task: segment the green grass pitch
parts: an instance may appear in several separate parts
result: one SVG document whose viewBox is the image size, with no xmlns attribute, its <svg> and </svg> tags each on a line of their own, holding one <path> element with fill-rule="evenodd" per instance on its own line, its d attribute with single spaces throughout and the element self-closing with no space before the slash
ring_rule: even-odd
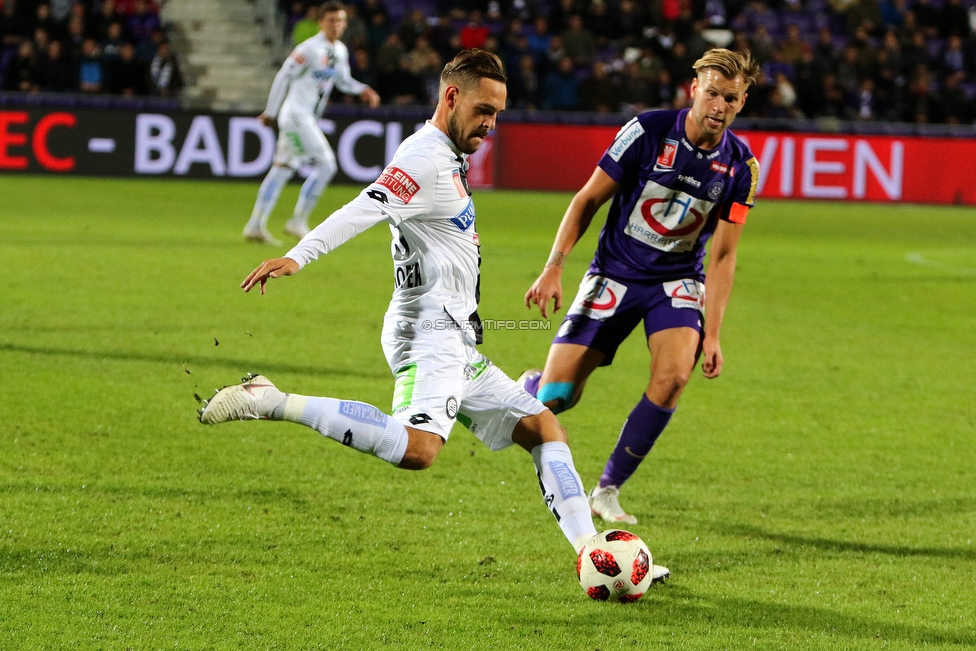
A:
<svg viewBox="0 0 976 651">
<path fill-rule="evenodd" d="M 459 425 L 433 468 L 421 474 L 399 471 L 292 424 L 262 422 L 203 427 L 195 420 L 196 399 L 250 371 L 262 371 L 286 390 L 368 401 L 388 411 L 393 385 L 377 339 L 392 285 L 388 229 L 377 226 L 292 278 L 271 282 L 266 296 L 244 295 L 237 285 L 258 262 L 286 250 L 246 244 L 239 238 L 258 184 L 0 177 L 0 447 L 0 649 L 562 649 L 600 651 L 643 649 L 973 649 L 976 640 L 976 214 L 965 208 L 762 201 L 752 213 L 741 243 L 736 284 L 723 332 L 724 374 L 714 382 L 694 377 L 670 427 L 624 493 L 625 505 L 641 518 L 634 528 L 674 577 L 634 605 L 588 601 L 576 584 L 572 551 L 541 502 L 530 457 L 515 448 L 492 454 Z M 568 194 L 484 192 L 476 195 L 483 256 L 483 317 L 498 319 L 530 318 L 521 299 L 546 258 Z M 562 416 L 585 484 L 593 486 L 623 420 L 646 386 L 648 355 L 640 335 L 628 339 L 612 368 L 597 371 L 580 406 Z M 510 375 L 543 363 L 553 329 L 488 332 L 483 351 Z M 595 246 L 596 225 L 572 255 L 563 287 L 569 300 Z M 335 187 L 322 198 L 319 219 L 356 194 L 357 188 Z M 271 223 L 278 234 L 298 193 L 288 188 Z"/>
</svg>

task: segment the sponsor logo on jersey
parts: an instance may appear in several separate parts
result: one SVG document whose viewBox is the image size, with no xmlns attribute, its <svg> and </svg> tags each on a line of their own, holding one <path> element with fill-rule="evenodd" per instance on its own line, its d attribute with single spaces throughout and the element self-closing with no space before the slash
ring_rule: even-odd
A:
<svg viewBox="0 0 976 651">
<path fill-rule="evenodd" d="M 296 49 L 291 53 L 290 57 L 299 65 L 304 65 L 308 59 L 300 51 Z"/>
<path fill-rule="evenodd" d="M 608 150 L 608 154 L 614 161 L 618 162 L 625 151 L 641 136 L 645 133 L 644 129 L 636 117 L 619 130 L 614 142 Z"/>
<path fill-rule="evenodd" d="M 672 170 L 677 150 L 678 142 L 672 139 L 665 139 L 662 150 L 657 159 L 654 169 L 658 171 Z"/>
<path fill-rule="evenodd" d="M 720 174 L 725 174 L 729 172 L 729 166 L 728 166 L 717 161 L 713 161 L 710 165 L 710 169 Z"/>
<path fill-rule="evenodd" d="M 705 293 L 704 284 L 696 280 L 690 279 L 682 279 L 682 280 L 666 282 L 662 283 L 663 290 L 671 299 L 672 306 L 676 308 L 692 308 L 704 312 L 704 299 Z"/>
<path fill-rule="evenodd" d="M 689 151 L 694 151 L 694 149 L 692 145 L 683 137 L 681 139 L 681 144 Z"/>
<path fill-rule="evenodd" d="M 404 171 L 396 167 L 388 167 L 375 182 L 387 188 L 405 204 L 408 204 L 420 189 L 419 184 L 415 181 Z"/>
<path fill-rule="evenodd" d="M 579 314 L 595 320 L 604 320 L 615 313 L 627 290 L 626 286 L 609 278 L 598 275 L 587 275 L 582 281 L 577 295 L 567 315 Z"/>
<path fill-rule="evenodd" d="M 625 234 L 653 248 L 667 252 L 685 252 L 694 249 L 698 235 L 707 220 L 707 216 L 715 206 L 714 202 L 704 198 L 698 198 L 682 191 L 676 190 L 648 181 L 641 195 L 623 227 Z"/>
<path fill-rule="evenodd" d="M 679 182 L 680 181 L 697 188 L 700 188 L 701 184 L 698 180 L 693 177 L 685 175 L 678 175 Z"/>
<path fill-rule="evenodd" d="M 458 191 L 459 196 L 463 198 L 469 196 L 469 194 L 466 190 L 463 182 L 462 181 L 461 171 L 459 169 L 455 169 L 452 173 L 452 179 Z"/>
<path fill-rule="evenodd" d="M 464 209 L 455 217 L 449 220 L 462 232 L 467 231 L 475 221 L 475 211 L 473 203 L 473 200 L 469 199 Z"/>
<path fill-rule="evenodd" d="M 368 404 L 352 401 L 340 401 L 339 409 L 339 413 L 353 420 L 366 424 L 385 425 L 388 417 L 378 409 Z"/>
<path fill-rule="evenodd" d="M 313 71 L 311 76 L 316 80 L 320 80 L 329 79 L 333 77 L 337 74 L 335 69 L 331 68 L 320 68 Z"/>
</svg>

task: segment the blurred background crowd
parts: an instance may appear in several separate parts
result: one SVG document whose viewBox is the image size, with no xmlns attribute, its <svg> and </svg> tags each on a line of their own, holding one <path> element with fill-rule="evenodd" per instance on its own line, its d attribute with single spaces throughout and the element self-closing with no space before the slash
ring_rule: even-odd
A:
<svg viewBox="0 0 976 651">
<path fill-rule="evenodd" d="M 354 76 L 376 88 L 386 104 L 423 105 L 436 102 L 438 77 L 442 64 L 463 48 L 480 47 L 495 51 L 507 65 L 511 109 L 633 113 L 647 109 L 686 107 L 693 63 L 710 46 L 750 49 L 762 66 L 762 76 L 750 90 L 743 116 L 752 117 L 970 124 L 976 119 L 976 0 L 490 0 L 359 0 L 347 3 L 350 21 L 343 40 L 350 48 Z M 0 83 L 3 90 L 170 96 L 179 94 L 183 79 L 160 17 L 158 0 L 0 0 Z M 294 44 L 317 33 L 318 1 L 278 0 L 287 32 L 281 36 Z M 338 94 L 333 100 L 351 102 L 356 99 Z"/>
</svg>

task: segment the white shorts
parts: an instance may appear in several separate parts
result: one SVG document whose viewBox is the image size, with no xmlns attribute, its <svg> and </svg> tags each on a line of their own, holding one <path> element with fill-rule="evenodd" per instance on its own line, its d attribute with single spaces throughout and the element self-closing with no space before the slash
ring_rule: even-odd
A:
<svg viewBox="0 0 976 651">
<path fill-rule="evenodd" d="M 381 340 L 385 355 L 396 380 L 392 411 L 393 418 L 407 426 L 440 435 L 446 442 L 455 421 L 459 421 L 491 450 L 499 450 L 512 444 L 512 434 L 516 424 L 523 418 L 541 413 L 545 407 L 463 339 L 462 332 L 455 330 L 424 330 L 418 325 L 405 328 L 406 324 L 421 324 L 421 320 L 406 320 L 401 317 L 386 317 Z"/>
<path fill-rule="evenodd" d="M 316 118 L 310 113 L 300 115 L 291 111 L 282 111 L 278 118 L 279 131 L 274 159 L 275 164 L 297 169 L 305 164 L 314 164 L 319 161 L 336 158 L 324 134 L 319 127 Z"/>
</svg>

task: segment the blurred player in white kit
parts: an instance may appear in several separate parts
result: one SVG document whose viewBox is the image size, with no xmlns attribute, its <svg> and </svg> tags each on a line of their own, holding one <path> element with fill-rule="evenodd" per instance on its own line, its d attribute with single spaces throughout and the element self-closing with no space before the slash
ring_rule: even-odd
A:
<svg viewBox="0 0 976 651">
<path fill-rule="evenodd" d="M 300 239 L 309 232 L 308 218 L 321 195 L 338 170 L 335 155 L 317 123 L 324 111 L 334 86 L 346 94 L 357 95 L 372 108 L 378 106 L 380 99 L 376 91 L 351 77 L 348 48 L 339 40 L 348 24 L 345 6 L 338 2 L 326 2 L 320 9 L 320 32 L 297 46 L 275 77 L 264 113 L 258 118 L 267 126 L 278 124 L 279 132 L 273 165 L 260 186 L 252 214 L 242 234 L 246 240 L 276 245 L 281 243 L 267 230 L 267 222 L 285 186 L 301 165 L 308 165 L 313 169 L 302 187 L 293 215 L 284 228 L 285 233 Z"/>
</svg>

